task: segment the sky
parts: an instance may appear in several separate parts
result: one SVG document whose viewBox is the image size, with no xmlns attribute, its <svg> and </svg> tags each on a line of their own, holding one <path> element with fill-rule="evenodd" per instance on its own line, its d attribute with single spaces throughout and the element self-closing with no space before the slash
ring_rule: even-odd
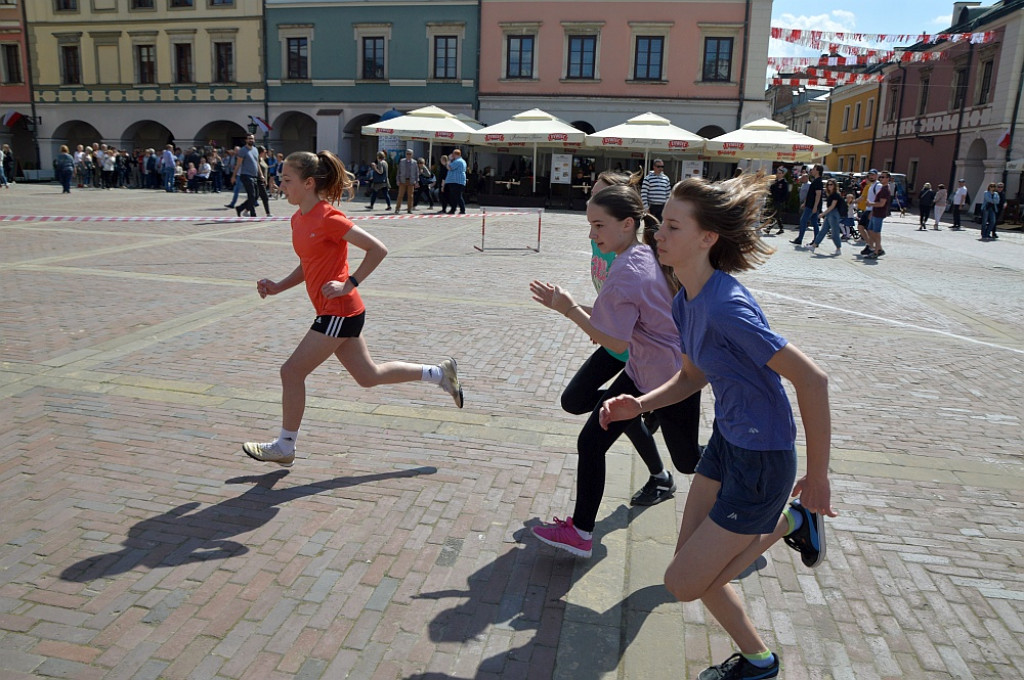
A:
<svg viewBox="0 0 1024 680">
<path fill-rule="evenodd" d="M 818 30 L 836 32 L 885 33 L 899 34 L 940 32 L 950 26 L 954 0 L 900 0 L 880 2 L 851 2 L 835 3 L 852 9 L 828 9 L 833 3 L 816 3 L 811 0 L 774 0 L 771 25 L 785 28 Z M 819 56 L 818 51 L 777 40 L 769 40 L 769 56 L 784 57 L 808 57 Z M 982 0 L 982 6 L 994 5 L 995 0 Z"/>
</svg>

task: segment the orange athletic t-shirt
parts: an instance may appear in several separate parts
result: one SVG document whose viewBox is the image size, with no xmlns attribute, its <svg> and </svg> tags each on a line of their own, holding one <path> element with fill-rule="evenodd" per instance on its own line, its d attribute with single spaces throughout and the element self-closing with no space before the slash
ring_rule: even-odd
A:
<svg viewBox="0 0 1024 680">
<path fill-rule="evenodd" d="M 349 317 L 363 313 L 365 307 L 357 291 L 353 289 L 349 294 L 327 300 L 320 289 L 329 281 L 345 282 L 349 275 L 348 260 L 348 242 L 343 238 L 354 225 L 343 213 L 322 200 L 304 215 L 298 210 L 291 219 L 293 249 L 300 259 L 308 295 L 318 315 Z"/>
</svg>

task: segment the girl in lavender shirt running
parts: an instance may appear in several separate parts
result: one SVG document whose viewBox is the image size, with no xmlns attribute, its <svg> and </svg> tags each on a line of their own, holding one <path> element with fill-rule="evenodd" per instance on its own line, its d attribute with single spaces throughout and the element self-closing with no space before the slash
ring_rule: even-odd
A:
<svg viewBox="0 0 1024 680">
<path fill-rule="evenodd" d="M 639 227 L 657 228 L 657 219 L 645 214 L 639 194 L 628 186 L 612 186 L 591 197 L 586 214 L 591 226 L 590 237 L 602 252 L 616 252 L 616 258 L 589 314 L 567 291 L 550 283 L 534 281 L 530 285 L 534 300 L 565 315 L 600 345 L 619 353 L 628 349 L 629 355 L 624 371 L 615 379 L 598 402 L 578 438 L 577 498 L 572 516 L 531 530 L 541 541 L 580 557 L 591 557 L 596 517 L 604 490 L 606 470 L 605 454 L 630 423 L 638 421 L 641 413 L 603 429 L 599 422 L 600 403 L 617 395 L 639 396 L 668 380 L 682 366 L 678 339 L 670 309 L 673 290 L 651 247 L 638 241 Z M 700 457 L 698 442 L 699 392 L 655 412 L 674 464 L 681 473 L 692 474 Z"/>
</svg>

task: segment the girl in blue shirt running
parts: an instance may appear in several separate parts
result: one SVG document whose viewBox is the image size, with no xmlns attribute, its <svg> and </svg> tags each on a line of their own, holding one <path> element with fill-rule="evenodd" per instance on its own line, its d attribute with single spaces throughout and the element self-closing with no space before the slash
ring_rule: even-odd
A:
<svg viewBox="0 0 1024 680">
<path fill-rule="evenodd" d="M 731 274 L 761 265 L 774 250 L 759 239 L 766 182 L 760 172 L 717 183 L 691 177 L 675 185 L 663 213 L 663 224 L 655 236 L 660 262 L 672 267 L 682 286 L 672 305 L 683 354 L 681 370 L 668 382 L 639 398 L 623 394 L 605 402 L 600 415 L 602 426 L 677 402 L 710 384 L 716 397 L 714 430 L 690 486 L 675 554 L 665 574 L 665 586 L 681 602 L 700 599 L 737 644 L 739 653 L 699 674 L 700 680 L 759 680 L 778 676 L 779 657 L 768 649 L 747 615 L 730 582 L 780 538 L 800 553 L 805 566 L 816 567 L 825 557 L 823 516 L 836 516 L 831 504 L 828 471 L 831 432 L 827 376 L 812 360 L 769 328 L 766 318 L 749 292 Z M 807 474 L 796 480 L 795 422 L 781 377 L 793 383 L 805 430 Z"/>
</svg>

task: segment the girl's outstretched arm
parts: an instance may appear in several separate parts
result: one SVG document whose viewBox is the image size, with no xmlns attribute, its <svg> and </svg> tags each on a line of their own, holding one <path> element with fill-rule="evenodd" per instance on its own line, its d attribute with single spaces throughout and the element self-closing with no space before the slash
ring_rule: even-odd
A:
<svg viewBox="0 0 1024 680">
<path fill-rule="evenodd" d="M 576 303 L 570 294 L 559 286 L 535 280 L 530 283 L 533 300 L 566 316 L 588 334 L 593 341 L 614 352 L 619 353 L 626 351 L 629 345 L 628 341 L 613 337 L 596 329 L 590 321 L 591 309 Z"/>
<path fill-rule="evenodd" d="M 837 514 L 831 505 L 828 471 L 831 431 L 827 376 L 815 363 L 792 344 L 787 344 L 767 362 L 767 366 L 793 384 L 796 392 L 798 406 L 805 429 L 807 468 L 805 476 L 797 480 L 792 495 L 801 497 L 801 502 L 809 511 L 833 517 Z"/>
<path fill-rule="evenodd" d="M 602 428 L 607 429 L 609 424 L 614 421 L 630 420 L 646 412 L 652 411 L 682 401 L 703 388 L 707 383 L 706 377 L 685 354 L 681 357 L 683 364 L 680 371 L 667 382 L 638 398 L 627 395 L 621 395 L 605 401 L 599 413 L 599 422 Z"/>
<path fill-rule="evenodd" d="M 269 295 L 275 295 L 299 284 L 304 281 L 304 274 L 301 263 L 296 269 L 279 282 L 275 282 L 269 279 L 260 279 L 257 283 L 257 289 L 261 298 L 265 298 Z"/>
</svg>

